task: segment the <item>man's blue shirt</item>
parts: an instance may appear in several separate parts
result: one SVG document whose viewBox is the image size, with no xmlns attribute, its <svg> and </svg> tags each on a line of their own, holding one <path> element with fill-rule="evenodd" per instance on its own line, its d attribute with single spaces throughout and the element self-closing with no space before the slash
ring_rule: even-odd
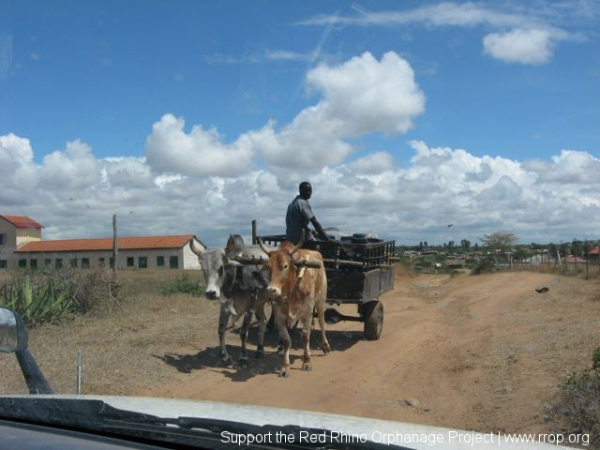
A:
<svg viewBox="0 0 600 450">
<path fill-rule="evenodd" d="M 302 236 L 302 230 L 304 230 L 305 235 L 305 239 L 308 239 L 310 231 L 308 225 L 311 220 L 314 216 L 309 201 L 297 195 L 293 201 L 288 206 L 286 217 L 286 239 L 296 244 L 299 242 Z"/>
</svg>

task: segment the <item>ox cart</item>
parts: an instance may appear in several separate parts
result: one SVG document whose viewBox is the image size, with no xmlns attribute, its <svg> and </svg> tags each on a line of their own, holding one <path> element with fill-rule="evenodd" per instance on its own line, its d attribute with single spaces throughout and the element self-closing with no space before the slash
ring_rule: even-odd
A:
<svg viewBox="0 0 600 450">
<path fill-rule="evenodd" d="M 328 286 L 327 301 L 328 305 L 356 304 L 358 316 L 351 316 L 342 314 L 334 308 L 328 308 L 325 313 L 326 322 L 332 324 L 342 321 L 355 321 L 364 323 L 364 333 L 366 340 L 378 340 L 383 329 L 384 308 L 379 298 L 383 293 L 393 290 L 394 286 L 395 241 L 387 241 L 371 238 L 361 234 L 354 234 L 335 241 L 305 241 L 303 248 L 319 251 L 323 257 L 325 266 Z M 267 245 L 275 247 L 285 240 L 285 235 L 268 235 L 259 237 Z M 253 226 L 253 242 L 256 242 L 255 228 Z"/>
</svg>

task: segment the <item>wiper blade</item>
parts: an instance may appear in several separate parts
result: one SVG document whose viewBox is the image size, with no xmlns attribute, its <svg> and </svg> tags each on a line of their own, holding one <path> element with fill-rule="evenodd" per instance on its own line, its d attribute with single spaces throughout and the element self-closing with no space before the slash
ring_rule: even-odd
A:
<svg viewBox="0 0 600 450">
<path fill-rule="evenodd" d="M 154 417 L 147 414 L 117 409 L 100 400 L 87 399 L 52 398 L 33 396 L 29 397 L 5 397 L 0 399 L 0 418 L 42 423 L 61 426 L 90 428 L 101 427 L 106 420 L 144 419 Z"/>
<path fill-rule="evenodd" d="M 380 450 L 394 448 L 403 450 L 407 447 L 391 446 L 367 440 L 363 435 L 351 435 L 324 429 L 302 427 L 295 425 L 257 425 L 212 418 L 188 417 L 167 418 L 115 408 L 101 400 L 89 399 L 70 399 L 30 397 L 26 398 L 0 398 L 0 418 L 52 425 L 65 428 L 113 434 L 122 437 L 190 444 L 199 440 L 208 440 L 219 444 L 219 449 L 228 444 L 233 447 L 242 448 L 272 447 L 290 449 L 321 449 L 360 450 L 369 449 Z"/>
</svg>

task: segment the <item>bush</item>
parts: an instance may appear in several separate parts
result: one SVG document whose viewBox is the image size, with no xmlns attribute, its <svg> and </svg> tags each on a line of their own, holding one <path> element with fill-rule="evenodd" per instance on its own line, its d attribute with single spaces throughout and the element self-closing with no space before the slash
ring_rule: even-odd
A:
<svg viewBox="0 0 600 450">
<path fill-rule="evenodd" d="M 0 287 L 0 305 L 13 310 L 19 314 L 26 324 L 35 325 L 45 322 L 56 321 L 78 313 L 82 314 L 90 311 L 110 308 L 118 303 L 117 297 L 118 286 L 113 280 L 106 280 L 104 271 L 90 271 L 58 270 L 25 271 L 18 273 Z"/>
<path fill-rule="evenodd" d="M 552 406 L 550 415 L 554 428 L 554 432 L 565 435 L 576 434 L 589 434 L 589 448 L 600 448 L 600 372 L 599 367 L 600 347 L 593 353 L 593 368 L 571 373 L 559 386 L 559 391 Z"/>
<path fill-rule="evenodd" d="M 179 294 L 187 294 L 195 296 L 202 296 L 204 293 L 204 288 L 199 282 L 190 279 L 186 273 L 175 280 L 170 282 L 161 289 L 161 293 L 166 296 L 170 295 Z"/>
<path fill-rule="evenodd" d="M 490 257 L 483 258 L 485 259 L 480 260 L 478 264 L 471 270 L 471 275 L 479 275 L 494 272 L 496 269 L 494 260 Z"/>
</svg>

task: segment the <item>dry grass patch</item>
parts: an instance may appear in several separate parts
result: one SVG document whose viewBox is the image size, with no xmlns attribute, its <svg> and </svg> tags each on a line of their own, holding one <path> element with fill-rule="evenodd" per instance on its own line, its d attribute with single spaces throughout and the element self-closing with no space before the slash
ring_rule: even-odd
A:
<svg viewBox="0 0 600 450">
<path fill-rule="evenodd" d="M 176 373 L 176 369 L 164 363 L 163 357 L 170 352 L 184 348 L 188 350 L 216 344 L 216 333 L 218 304 L 201 297 L 185 294 L 161 295 L 164 288 L 184 276 L 201 279 L 201 273 L 197 271 L 186 273 L 179 270 L 159 271 L 124 271 L 118 273 L 118 282 L 121 288 L 121 307 L 116 311 L 102 310 L 93 315 L 78 316 L 60 323 L 48 324 L 30 330 L 30 349 L 56 393 L 74 393 L 76 389 L 77 355 L 81 350 L 83 363 L 82 393 L 93 394 L 126 394 L 135 386 L 160 383 L 163 379 Z M 0 393 L 5 394 L 27 391 L 15 358 L 5 354 L 0 360 L 0 372 L 3 376 Z"/>
</svg>

